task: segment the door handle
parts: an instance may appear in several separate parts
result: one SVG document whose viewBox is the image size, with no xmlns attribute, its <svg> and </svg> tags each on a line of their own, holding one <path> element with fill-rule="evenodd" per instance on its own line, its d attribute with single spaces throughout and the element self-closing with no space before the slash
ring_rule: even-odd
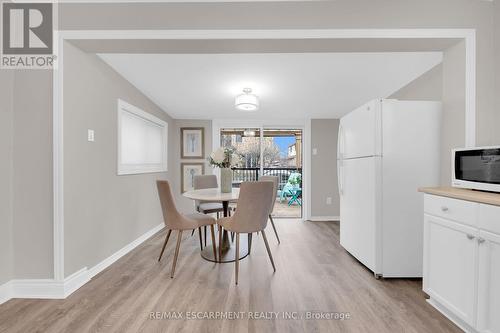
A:
<svg viewBox="0 0 500 333">
<path fill-rule="evenodd" d="M 445 206 L 442 206 L 441 209 L 444 213 L 445 212 L 449 211 L 449 208 Z"/>
<path fill-rule="evenodd" d="M 479 237 L 477 241 L 478 241 L 479 244 L 481 244 L 485 242 L 485 239 L 481 237 Z"/>
<path fill-rule="evenodd" d="M 475 236 L 471 234 L 468 234 L 466 235 L 469 240 L 471 240 L 475 238 Z"/>
<path fill-rule="evenodd" d="M 342 195 L 343 193 L 343 179 L 342 181 L 343 175 L 343 171 L 341 171 L 343 166 L 341 165 L 343 164 L 342 160 L 338 160 L 337 163 L 337 174 L 338 186 L 339 194 Z"/>
<path fill-rule="evenodd" d="M 343 195 L 343 157 L 344 147 L 343 128 L 340 124 L 339 127 L 338 134 L 337 151 L 338 155 L 337 166 L 337 176 L 339 195 Z"/>
</svg>

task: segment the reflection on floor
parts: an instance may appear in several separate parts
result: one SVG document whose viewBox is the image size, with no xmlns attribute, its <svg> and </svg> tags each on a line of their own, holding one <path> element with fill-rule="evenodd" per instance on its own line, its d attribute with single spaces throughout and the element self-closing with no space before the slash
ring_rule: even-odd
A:
<svg viewBox="0 0 500 333">
<path fill-rule="evenodd" d="M 339 224 L 335 222 L 302 222 L 296 219 L 276 219 L 276 226 L 280 234 L 281 244 L 277 243 L 270 225 L 266 231 L 277 269 L 274 274 L 267 255 L 262 236 L 254 236 L 252 253 L 240 262 L 239 286 L 234 285 L 234 264 L 217 264 L 201 259 L 198 238 L 187 233 L 182 243 L 175 278 L 169 276 L 175 242 L 170 242 L 160 264 L 157 260 L 165 234 L 163 230 L 101 273 L 65 300 L 11 300 L 0 306 L 0 332 L 227 332 L 462 332 L 427 303 L 419 280 L 395 279 L 374 280 L 373 274 L 351 257 L 339 244 Z M 187 318 L 212 316 L 219 316 L 211 320 L 187 319 Z"/>
</svg>

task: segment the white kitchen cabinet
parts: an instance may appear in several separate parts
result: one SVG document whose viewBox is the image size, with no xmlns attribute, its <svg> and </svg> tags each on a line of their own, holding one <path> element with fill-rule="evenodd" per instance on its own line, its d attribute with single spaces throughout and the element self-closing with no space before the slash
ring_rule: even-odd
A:
<svg viewBox="0 0 500 333">
<path fill-rule="evenodd" d="M 500 235 L 484 231 L 480 231 L 479 238 L 479 268 L 478 291 L 478 305 L 477 312 L 478 314 L 477 327 L 480 332 L 489 333 L 500 332 Z M 500 225 L 500 214 L 497 218 Z"/>
<path fill-rule="evenodd" d="M 424 291 L 430 296 L 469 325 L 474 325 L 475 301 L 475 288 L 477 257 L 477 249 L 478 245 L 476 241 L 477 229 L 427 214 L 426 213 L 424 231 L 425 235 L 424 252 Z"/>
<path fill-rule="evenodd" d="M 430 298 L 429 302 L 466 332 L 500 333 L 500 206 L 487 204 L 432 194 L 425 193 L 424 202 L 424 245 L 423 288 Z"/>
</svg>

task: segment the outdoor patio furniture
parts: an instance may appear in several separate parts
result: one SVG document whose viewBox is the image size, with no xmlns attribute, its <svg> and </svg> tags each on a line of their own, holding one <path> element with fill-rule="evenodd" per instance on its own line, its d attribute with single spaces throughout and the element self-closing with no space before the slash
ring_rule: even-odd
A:
<svg viewBox="0 0 500 333">
<path fill-rule="evenodd" d="M 295 202 L 297 202 L 298 205 L 301 206 L 301 199 L 302 189 L 300 188 L 295 188 L 291 190 L 290 189 L 291 198 L 288 202 L 288 206 L 290 206 Z"/>
<path fill-rule="evenodd" d="M 302 175 L 297 172 L 292 172 L 288 178 L 287 182 L 280 191 L 278 191 L 280 199 L 280 203 L 289 197 L 292 197 L 288 202 L 289 206 L 296 201 L 301 206 L 301 201 L 300 199 L 302 191 L 300 186 L 301 180 Z"/>
</svg>

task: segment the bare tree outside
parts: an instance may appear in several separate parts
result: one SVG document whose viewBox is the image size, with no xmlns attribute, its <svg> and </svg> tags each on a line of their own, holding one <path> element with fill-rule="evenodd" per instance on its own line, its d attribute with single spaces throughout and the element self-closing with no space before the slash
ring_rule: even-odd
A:
<svg viewBox="0 0 500 333">
<path fill-rule="evenodd" d="M 260 145 L 260 138 L 254 137 L 246 137 L 242 138 L 242 142 L 236 142 L 234 145 L 235 151 L 243 157 L 243 161 L 244 167 L 257 167 L 259 163 L 260 159 L 261 150 Z M 264 137 L 262 142 L 263 158 L 264 167 L 267 167 L 275 163 L 279 162 L 280 158 L 280 151 L 279 147 L 275 144 L 272 138 L 268 137 Z"/>
</svg>

